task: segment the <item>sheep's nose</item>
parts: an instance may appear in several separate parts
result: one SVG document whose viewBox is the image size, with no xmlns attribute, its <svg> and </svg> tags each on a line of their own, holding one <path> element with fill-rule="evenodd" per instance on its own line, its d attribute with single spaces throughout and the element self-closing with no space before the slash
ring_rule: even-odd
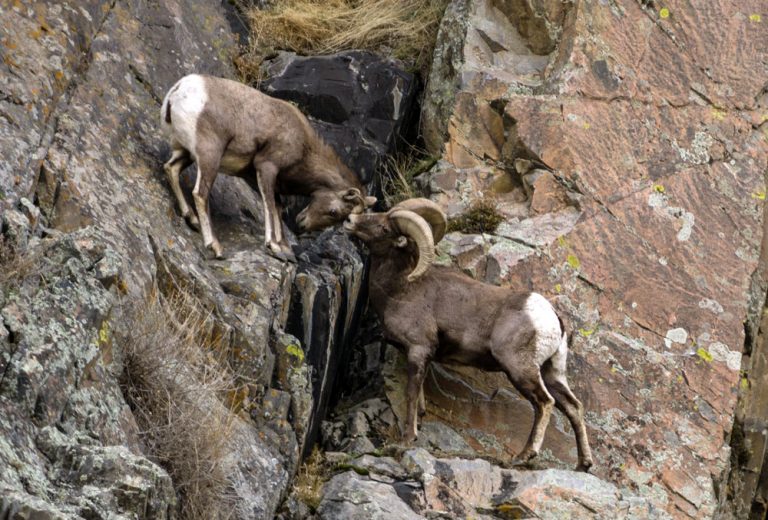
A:
<svg viewBox="0 0 768 520">
<path fill-rule="evenodd" d="M 306 229 L 307 225 L 307 218 L 306 213 L 302 212 L 297 215 L 296 220 L 298 227 L 303 230 Z"/>
</svg>

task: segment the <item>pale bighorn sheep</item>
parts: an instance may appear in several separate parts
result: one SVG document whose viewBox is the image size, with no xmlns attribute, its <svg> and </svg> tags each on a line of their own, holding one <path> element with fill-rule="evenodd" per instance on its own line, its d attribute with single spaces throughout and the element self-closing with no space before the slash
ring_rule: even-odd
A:
<svg viewBox="0 0 768 520">
<path fill-rule="evenodd" d="M 551 304 L 542 295 L 532 292 L 517 293 L 508 289 L 482 283 L 450 267 L 430 265 L 435 258 L 435 243 L 441 239 L 446 229 L 446 217 L 438 205 L 426 199 L 411 199 L 396 206 L 386 213 L 350 215 L 344 225 L 346 230 L 363 241 L 370 251 L 369 298 L 380 319 L 386 337 L 405 352 L 408 360 L 407 411 L 404 439 L 408 443 L 417 437 L 418 401 L 429 361 L 467 365 L 490 371 L 503 371 L 517 390 L 534 406 L 534 422 L 528 441 L 516 461 L 527 461 L 538 455 L 554 403 L 568 418 L 576 436 L 580 470 L 587 471 L 593 462 L 583 417 L 583 406 L 570 389 L 566 378 L 567 336 L 562 323 Z"/>
<path fill-rule="evenodd" d="M 201 230 L 205 246 L 213 250 L 217 258 L 222 257 L 222 249 L 211 228 L 208 207 L 208 196 L 218 172 L 245 178 L 252 186 L 255 179 L 263 199 L 266 247 L 280 258 L 293 258 L 283 229 L 277 194 L 311 196 L 310 204 L 297 216 L 297 223 L 302 231 L 316 230 L 343 221 L 349 214 L 362 212 L 376 201 L 376 197 L 367 197 L 363 186 L 357 177 L 340 159 L 333 149 L 324 143 L 298 108 L 287 102 L 276 99 L 238 82 L 221 78 L 192 74 L 180 79 L 168 92 L 161 107 L 162 121 L 170 136 L 172 155 L 164 167 L 183 216 L 192 226 Z M 190 209 L 180 188 L 179 173 L 192 162 L 197 162 L 197 178 L 193 193 L 197 216 Z"/>
</svg>

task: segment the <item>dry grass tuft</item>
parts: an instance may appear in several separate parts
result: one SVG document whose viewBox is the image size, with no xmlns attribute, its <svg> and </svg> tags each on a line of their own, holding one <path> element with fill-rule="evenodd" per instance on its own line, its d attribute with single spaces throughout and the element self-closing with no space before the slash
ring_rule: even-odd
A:
<svg viewBox="0 0 768 520">
<path fill-rule="evenodd" d="M 313 512 L 317 510 L 322 498 L 322 490 L 324 483 L 331 477 L 331 471 L 320 449 L 316 445 L 311 454 L 302 464 L 294 481 L 293 490 L 299 500 L 309 506 Z"/>
<path fill-rule="evenodd" d="M 404 200 L 422 196 L 421 191 L 415 186 L 415 177 L 428 170 L 435 164 L 436 159 L 432 157 L 426 157 L 416 149 L 411 153 L 401 154 L 390 159 L 381 178 L 382 182 L 382 191 L 387 207 L 391 207 Z"/>
<path fill-rule="evenodd" d="M 504 221 L 504 217 L 498 210 L 496 202 L 490 198 L 483 197 L 474 201 L 468 209 L 462 214 L 449 220 L 447 232 L 458 231 L 471 234 L 478 233 L 494 233 L 498 226 Z"/>
<path fill-rule="evenodd" d="M 210 315 L 192 295 L 181 291 L 170 297 L 165 297 L 155 290 L 148 296 L 146 306 L 127 311 L 128 335 L 124 340 L 124 372 L 121 385 L 139 426 L 148 455 L 170 473 L 180 502 L 180 518 L 193 520 L 229 518 L 232 513 L 233 497 L 228 495 L 229 483 L 223 462 L 228 453 L 227 445 L 235 416 L 219 400 L 235 388 L 235 379 L 218 352 L 222 351 L 214 333 Z"/>
<path fill-rule="evenodd" d="M 256 60 L 277 49 L 291 50 L 301 54 L 330 54 L 344 50 L 355 49 L 370 50 L 393 56 L 413 65 L 424 73 L 428 70 L 439 25 L 447 0 L 274 0 L 270 8 L 262 10 L 255 7 L 247 7 L 245 11 L 251 28 L 252 35 L 248 61 Z"/>
</svg>

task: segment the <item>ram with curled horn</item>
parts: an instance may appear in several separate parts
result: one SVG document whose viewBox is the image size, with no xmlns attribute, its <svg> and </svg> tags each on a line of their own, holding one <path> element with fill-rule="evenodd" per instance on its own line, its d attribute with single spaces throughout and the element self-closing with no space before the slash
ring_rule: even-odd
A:
<svg viewBox="0 0 768 520">
<path fill-rule="evenodd" d="M 585 426 L 583 405 L 570 390 L 566 375 L 568 338 L 562 322 L 547 299 L 535 292 L 517 292 L 477 281 L 451 267 L 432 265 L 435 258 L 435 245 L 444 235 L 447 223 L 445 215 L 439 206 L 427 199 L 410 199 L 399 204 L 386 213 L 351 214 L 345 223 L 345 229 L 365 243 L 371 254 L 369 289 L 370 300 L 381 321 L 386 337 L 406 354 L 408 367 L 407 410 L 404 439 L 407 443 L 416 439 L 420 395 L 427 366 L 431 361 L 477 367 L 484 370 L 504 372 L 514 387 L 534 406 L 534 423 L 526 444 L 516 458 L 518 462 L 527 462 L 539 453 L 553 407 L 557 408 L 567 416 L 574 430 L 578 452 L 578 469 L 587 471 L 593 463 Z"/>
</svg>

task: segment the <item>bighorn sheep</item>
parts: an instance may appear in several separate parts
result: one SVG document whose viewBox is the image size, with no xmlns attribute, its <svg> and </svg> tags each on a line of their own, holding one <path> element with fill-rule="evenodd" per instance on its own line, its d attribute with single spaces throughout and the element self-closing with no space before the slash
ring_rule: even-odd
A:
<svg viewBox="0 0 768 520">
<path fill-rule="evenodd" d="M 435 258 L 434 244 L 441 239 L 446 229 L 446 217 L 438 205 L 426 199 L 412 199 L 399 204 L 386 213 L 350 215 L 344 225 L 346 230 L 363 241 L 371 252 L 369 292 L 371 303 L 380 318 L 386 337 L 406 352 L 408 362 L 407 411 L 404 439 L 408 443 L 417 437 L 418 400 L 429 361 L 467 365 L 490 371 L 503 371 L 517 390 L 534 406 L 534 423 L 525 447 L 517 457 L 517 461 L 527 461 L 538 455 L 554 403 L 567 417 L 574 430 L 578 449 L 579 469 L 586 471 L 593 463 L 583 416 L 583 406 L 570 390 L 566 377 L 567 337 L 562 323 L 549 302 L 542 295 L 532 292 L 519 293 L 477 281 L 453 268 L 430 265 Z"/>
<path fill-rule="evenodd" d="M 362 212 L 376 201 L 375 197 L 367 197 L 360 181 L 342 162 L 332 148 L 324 143 L 301 112 L 290 103 L 270 97 L 241 83 L 225 79 L 193 74 L 180 79 L 168 92 L 161 107 L 162 122 L 170 135 L 172 155 L 164 167 L 183 216 L 192 226 L 201 230 L 205 246 L 213 250 L 217 258 L 222 257 L 222 249 L 211 228 L 208 207 L 208 196 L 218 172 L 245 178 L 252 186 L 255 179 L 263 199 L 266 247 L 279 258 L 293 257 L 283 229 L 277 194 L 287 194 L 311 196 L 310 204 L 296 217 L 299 228 L 304 231 L 316 230 L 343 221 L 349 214 Z M 192 162 L 197 162 L 197 178 L 193 193 L 197 216 L 190 209 L 180 188 L 179 173 Z"/>
</svg>

